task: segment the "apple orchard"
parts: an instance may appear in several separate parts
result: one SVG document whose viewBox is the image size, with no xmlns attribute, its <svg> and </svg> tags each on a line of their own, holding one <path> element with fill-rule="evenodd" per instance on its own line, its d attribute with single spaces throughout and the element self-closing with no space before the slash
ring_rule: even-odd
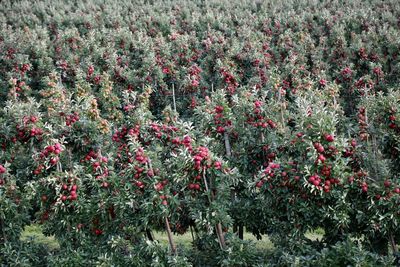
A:
<svg viewBox="0 0 400 267">
<path fill-rule="evenodd" d="M 79 3 L 46 0 L 33 2 L 4 0 L 0 9 L 0 266 L 394 266 L 399 259 L 400 224 L 400 6 L 395 0 L 343 1 L 205 1 L 161 0 L 109 1 L 90 0 Z M 28 227 L 38 227 L 43 238 L 51 238 L 57 247 L 50 250 L 48 244 L 24 237 Z M 269 248 L 256 245 L 268 239 Z M 165 234 L 167 242 L 160 242 L 157 237 Z M 318 231 L 317 239 L 309 236 Z"/>
</svg>

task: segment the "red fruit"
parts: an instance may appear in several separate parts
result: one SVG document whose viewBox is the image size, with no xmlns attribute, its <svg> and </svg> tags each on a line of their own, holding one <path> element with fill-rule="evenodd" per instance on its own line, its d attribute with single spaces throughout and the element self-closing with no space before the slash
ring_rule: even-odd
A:
<svg viewBox="0 0 400 267">
<path fill-rule="evenodd" d="M 318 160 L 322 162 L 320 163 L 324 163 L 326 159 L 324 155 L 320 154 L 318 157 Z"/>
<path fill-rule="evenodd" d="M 167 200 L 163 200 L 162 203 L 162 205 L 166 205 L 164 206 L 168 205 L 168 204 Z"/>
<path fill-rule="evenodd" d="M 32 137 L 36 135 L 37 133 L 35 128 L 34 128 L 30 130 L 30 136 L 32 136 Z"/>
<path fill-rule="evenodd" d="M 385 188 L 386 187 L 390 187 L 391 183 L 389 180 L 385 180 L 384 183 Z"/>
<path fill-rule="evenodd" d="M 215 112 L 218 113 L 222 113 L 224 109 L 224 107 L 220 106 L 216 106 L 215 108 Z"/>
<path fill-rule="evenodd" d="M 362 184 L 362 190 L 363 192 L 367 192 L 368 191 L 368 187 L 365 183 L 363 186 Z"/>
<path fill-rule="evenodd" d="M 400 187 L 399 189 L 398 187 L 394 189 L 393 192 L 399 194 L 400 194 Z"/>
<path fill-rule="evenodd" d="M 46 202 L 47 200 L 47 196 L 46 195 L 42 195 L 41 200 L 43 201 L 41 202 Z"/>
<path fill-rule="evenodd" d="M 76 193 L 74 191 L 75 194 L 72 194 L 72 191 L 69 197 L 70 201 L 71 199 L 72 201 L 77 199 L 77 197 Z"/>
<path fill-rule="evenodd" d="M 272 129 L 276 128 L 276 123 L 271 120 L 270 118 L 267 122 Z"/>
<path fill-rule="evenodd" d="M 396 119 L 394 115 L 390 115 L 389 118 L 390 121 L 395 121 Z"/>
<path fill-rule="evenodd" d="M 323 153 L 324 151 L 324 147 L 321 145 L 317 147 L 317 151 L 320 153 Z"/>
<path fill-rule="evenodd" d="M 221 165 L 222 165 L 220 161 L 216 161 L 214 164 L 215 169 L 218 169 L 216 170 L 221 169 Z"/>
<path fill-rule="evenodd" d="M 195 188 L 194 189 L 196 190 L 200 190 L 200 185 L 199 184 L 195 184 Z"/>
<path fill-rule="evenodd" d="M 63 184 L 62 187 L 63 190 L 67 190 L 68 188 L 69 187 L 65 184 Z"/>
<path fill-rule="evenodd" d="M 362 187 L 362 191 L 365 192 L 369 191 L 368 190 L 368 188 L 366 187 Z"/>
<path fill-rule="evenodd" d="M 376 200 L 380 200 L 381 199 L 381 195 L 377 194 L 378 195 L 375 195 Z"/>
<path fill-rule="evenodd" d="M 0 186 L 4 185 L 5 182 L 4 179 L 0 179 Z"/>
<path fill-rule="evenodd" d="M 333 142 L 334 140 L 334 139 L 333 135 L 327 134 L 325 136 L 325 140 L 328 142 Z"/>
<path fill-rule="evenodd" d="M 54 152 L 55 149 L 54 146 L 48 146 L 44 149 L 46 149 L 46 151 L 50 152 Z"/>
<path fill-rule="evenodd" d="M 136 186 L 140 187 L 138 188 L 143 188 L 144 187 L 144 183 L 140 181 L 137 181 L 136 184 Z"/>
<path fill-rule="evenodd" d="M 0 165 L 0 174 L 4 174 L 6 172 L 6 168 L 2 165 Z"/>
<path fill-rule="evenodd" d="M 38 120 L 39 119 L 35 116 L 31 116 L 30 119 L 30 120 L 32 123 L 36 123 Z"/>
<path fill-rule="evenodd" d="M 108 182 L 104 182 L 100 185 L 104 188 L 108 188 L 109 186 Z"/>
<path fill-rule="evenodd" d="M 95 235 L 99 236 L 100 235 L 104 232 L 103 231 L 99 229 L 96 228 L 94 231 Z"/>
<path fill-rule="evenodd" d="M 357 143 L 355 139 L 352 139 L 351 144 L 352 147 L 356 147 Z"/>
<path fill-rule="evenodd" d="M 195 189 L 195 184 L 191 184 L 193 183 L 189 184 L 189 189 L 191 190 Z"/>
<path fill-rule="evenodd" d="M 77 191 L 78 187 L 77 185 L 74 185 L 71 187 L 71 191 Z"/>
<path fill-rule="evenodd" d="M 100 163 L 98 162 L 94 162 L 92 165 L 93 168 L 96 169 L 100 167 Z"/>
<path fill-rule="evenodd" d="M 62 194 L 61 199 L 64 203 L 67 199 L 67 196 L 63 195 Z"/>
<path fill-rule="evenodd" d="M 263 185 L 264 184 L 263 181 L 260 181 L 256 183 L 256 187 L 259 188 L 261 188 Z"/>
<path fill-rule="evenodd" d="M 300 132 L 295 135 L 299 138 L 301 138 L 304 134 Z"/>
<path fill-rule="evenodd" d="M 58 161 L 58 158 L 51 158 L 49 162 L 51 165 L 55 165 Z"/>
<path fill-rule="evenodd" d="M 217 132 L 220 133 L 224 133 L 225 132 L 225 128 L 221 126 L 218 126 L 216 129 Z"/>
<path fill-rule="evenodd" d="M 157 183 L 155 186 L 155 190 L 157 191 L 161 191 L 163 188 L 164 187 L 162 183 Z"/>
<path fill-rule="evenodd" d="M 389 126 L 389 128 L 394 129 L 396 128 L 396 124 L 394 123 L 390 123 Z"/>
</svg>

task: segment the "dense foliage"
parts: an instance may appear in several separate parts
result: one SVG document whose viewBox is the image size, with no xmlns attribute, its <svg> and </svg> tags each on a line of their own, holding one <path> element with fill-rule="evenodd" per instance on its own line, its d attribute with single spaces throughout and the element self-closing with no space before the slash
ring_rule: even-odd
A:
<svg viewBox="0 0 400 267">
<path fill-rule="evenodd" d="M 0 264 L 6 266 L 346 266 L 390 266 L 395 264 L 400 238 L 400 7 L 397 0 L 341 1 L 226 1 L 141 0 L 127 1 L 22 1 L 2 0 L 0 9 Z M 60 247 L 50 251 L 40 244 L 20 239 L 24 226 L 40 223 L 44 234 L 55 237 Z M 274 245 L 273 251 L 254 250 L 254 243 L 243 240 L 243 228 L 259 239 L 268 235 Z M 185 247 L 176 242 L 173 234 L 192 233 L 192 247 Z M 153 231 L 166 231 L 169 244 L 166 248 L 154 239 Z M 307 233 L 317 230 L 324 232 L 322 240 L 309 239 Z"/>
</svg>

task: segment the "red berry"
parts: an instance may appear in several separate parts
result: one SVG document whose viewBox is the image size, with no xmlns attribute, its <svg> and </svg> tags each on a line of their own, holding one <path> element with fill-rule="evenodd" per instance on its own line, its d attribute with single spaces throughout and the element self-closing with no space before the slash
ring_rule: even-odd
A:
<svg viewBox="0 0 400 267">
<path fill-rule="evenodd" d="M 63 195 L 62 194 L 61 199 L 64 203 L 67 199 L 67 196 Z"/>
<path fill-rule="evenodd" d="M 385 188 L 386 187 L 390 187 L 391 183 L 389 180 L 385 180 L 384 183 Z"/>
</svg>

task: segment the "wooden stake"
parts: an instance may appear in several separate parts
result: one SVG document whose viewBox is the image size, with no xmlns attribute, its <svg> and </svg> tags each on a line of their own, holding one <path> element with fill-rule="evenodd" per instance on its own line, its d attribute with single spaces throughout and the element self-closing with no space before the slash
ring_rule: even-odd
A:
<svg viewBox="0 0 400 267">
<path fill-rule="evenodd" d="M 167 234 L 170 247 L 172 254 L 175 255 L 176 253 L 176 245 L 173 239 L 172 231 L 171 230 L 169 221 L 167 216 L 165 216 L 165 226 Z M 148 163 L 149 169 L 154 173 L 152 166 L 151 160 L 149 158 Z"/>
<path fill-rule="evenodd" d="M 397 245 L 396 245 L 393 234 L 390 234 L 389 237 L 389 239 L 392 249 L 394 255 L 397 255 L 398 253 Z"/>
<path fill-rule="evenodd" d="M 218 239 L 219 243 L 221 249 L 226 249 L 226 245 L 224 235 L 222 229 L 221 223 L 217 223 L 217 225 L 215 226 Z M 204 166 L 203 171 L 203 178 L 207 192 L 211 194 L 211 199 L 209 199 L 210 202 L 214 199 L 215 195 L 212 190 L 208 187 L 207 180 L 205 175 L 206 171 Z M 212 184 L 210 180 L 210 185 Z"/>
<path fill-rule="evenodd" d="M 224 135 L 224 139 L 226 154 L 227 158 L 230 158 L 231 156 L 231 147 L 228 134 L 225 130 Z"/>
<path fill-rule="evenodd" d="M 146 229 L 146 233 L 147 237 L 150 241 L 154 241 L 154 237 L 150 229 Z"/>
<path fill-rule="evenodd" d="M 165 225 L 168 237 L 168 239 L 171 251 L 174 256 L 176 253 L 176 246 L 174 242 L 172 232 L 171 230 L 169 221 L 167 217 L 165 217 Z"/>
<path fill-rule="evenodd" d="M 177 112 L 176 106 L 175 91 L 174 84 L 172 84 L 173 99 L 173 105 L 175 113 Z"/>
</svg>

